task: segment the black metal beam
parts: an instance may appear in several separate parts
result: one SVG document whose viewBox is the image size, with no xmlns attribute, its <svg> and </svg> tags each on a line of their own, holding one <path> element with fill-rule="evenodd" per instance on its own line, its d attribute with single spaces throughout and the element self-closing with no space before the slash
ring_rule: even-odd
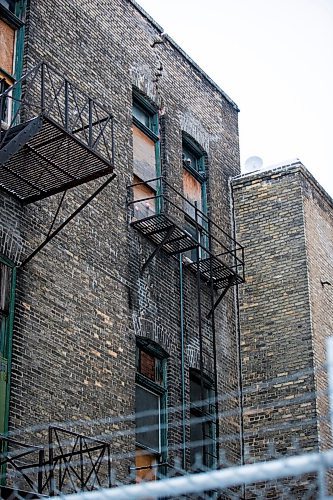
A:
<svg viewBox="0 0 333 500">
<path fill-rule="evenodd" d="M 98 195 L 116 176 L 116 174 L 113 174 L 91 195 L 56 229 L 50 234 L 48 236 L 27 258 L 23 261 L 19 267 L 22 268 L 26 264 L 56 236 L 70 221 Z"/>
<path fill-rule="evenodd" d="M 207 316 L 207 319 L 209 319 L 223 298 L 226 294 L 229 289 L 234 283 L 236 277 L 233 275 L 228 277 L 228 282 L 220 295 L 214 304 Z"/>
<path fill-rule="evenodd" d="M 143 265 L 141 269 L 141 273 L 142 275 L 144 271 L 154 257 L 161 249 L 165 243 L 167 243 L 168 238 L 171 236 L 175 229 L 175 227 L 174 226 L 169 228 L 162 240 L 156 247 L 152 253 L 148 258 Z"/>
</svg>

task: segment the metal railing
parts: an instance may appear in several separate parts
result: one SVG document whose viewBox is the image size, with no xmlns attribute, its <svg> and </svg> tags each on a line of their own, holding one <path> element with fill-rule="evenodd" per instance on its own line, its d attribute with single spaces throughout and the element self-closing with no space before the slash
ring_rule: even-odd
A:
<svg viewBox="0 0 333 500">
<path fill-rule="evenodd" d="M 20 489 L 27 489 L 41 494 L 43 487 L 44 453 L 43 448 L 35 446 L 24 444 L 6 436 L 0 435 L 0 486 L 8 486 L 20 484 Z"/>
<path fill-rule="evenodd" d="M 7 123 L 0 121 L 0 149 L 5 142 L 12 128 L 39 116 L 43 116 L 47 118 L 54 124 L 99 156 L 111 164 L 114 160 L 114 120 L 111 112 L 93 99 L 46 62 L 42 61 L 0 95 L 0 114 L 2 118 L 5 109 L 11 109 Z"/>
<path fill-rule="evenodd" d="M 111 464 L 110 445 L 105 442 L 55 426 L 49 426 L 49 460 L 45 465 L 48 479 L 46 484 L 52 497 L 57 492 L 74 492 L 87 490 L 90 491 L 103 486 L 111 487 Z"/>
<path fill-rule="evenodd" d="M 138 182 L 128 186 L 128 206 L 130 210 L 130 218 L 131 222 L 144 221 L 162 214 L 174 221 L 176 225 L 180 227 L 192 238 L 194 243 L 200 247 L 201 260 L 208 259 L 211 257 L 215 257 L 224 262 L 225 266 L 231 270 L 234 274 L 240 276 L 241 280 L 245 281 L 244 268 L 244 248 L 229 234 L 224 230 L 194 204 L 162 177 L 158 177 L 145 181 Z M 136 190 L 139 186 L 148 187 L 152 194 L 151 196 L 137 197 Z M 192 234 L 188 233 L 192 226 L 194 230 Z"/>
</svg>

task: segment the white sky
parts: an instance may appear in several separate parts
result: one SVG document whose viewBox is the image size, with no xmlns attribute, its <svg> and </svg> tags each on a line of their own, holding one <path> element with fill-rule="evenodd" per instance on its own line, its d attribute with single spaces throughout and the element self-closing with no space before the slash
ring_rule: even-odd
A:
<svg viewBox="0 0 333 500">
<path fill-rule="evenodd" d="M 263 158 L 264 167 L 298 157 L 328 192 L 333 197 L 333 27 L 333 0 L 137 0 L 140 4 L 165 30 L 238 105 L 241 111 L 239 115 L 241 160 L 242 165 L 249 156 L 256 155 Z"/>
</svg>

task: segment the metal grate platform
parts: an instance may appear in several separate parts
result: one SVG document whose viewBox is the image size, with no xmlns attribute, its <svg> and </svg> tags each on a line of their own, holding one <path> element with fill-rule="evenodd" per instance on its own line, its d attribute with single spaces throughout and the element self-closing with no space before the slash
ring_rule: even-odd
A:
<svg viewBox="0 0 333 500">
<path fill-rule="evenodd" d="M 112 173 L 114 161 L 114 121 L 112 113 L 94 100 L 45 62 L 41 62 L 0 95 L 0 115 L 3 109 L 12 109 L 5 122 L 0 122 L 0 187 L 26 204 L 68 189 L 105 175 Z"/>
<path fill-rule="evenodd" d="M 233 284 L 240 284 L 244 281 L 242 277 L 231 268 L 225 264 L 220 259 L 215 256 L 211 255 L 210 257 L 203 259 L 199 261 L 199 268 L 202 279 L 210 283 L 210 276 L 212 276 L 213 283 L 215 288 L 220 289 L 224 288 L 228 282 L 232 279 Z M 194 271 L 197 271 L 197 262 L 188 263 L 188 267 Z"/>
<path fill-rule="evenodd" d="M 198 247 L 198 242 L 188 233 L 183 229 L 175 224 L 170 217 L 162 213 L 138 220 L 132 222 L 131 225 L 137 229 L 157 245 L 161 244 L 165 236 L 169 230 L 173 229 L 172 235 L 163 243 L 162 249 L 170 255 L 175 255 L 192 249 Z"/>
<path fill-rule="evenodd" d="M 157 245 L 161 245 L 161 249 L 170 255 L 176 255 L 180 253 L 186 252 L 199 246 L 199 242 L 183 228 L 175 223 L 170 216 L 161 213 L 145 218 L 132 221 L 131 225 L 142 233 L 146 237 Z M 210 282 L 212 276 L 213 286 L 219 289 L 224 288 L 231 279 L 233 283 L 242 283 L 243 279 L 240 275 L 236 274 L 232 268 L 228 266 L 216 256 L 211 255 L 199 261 L 199 268 L 201 276 L 204 281 Z M 191 262 L 186 265 L 196 273 L 197 269 L 197 262 Z M 166 234 L 172 230 L 171 235 L 164 241 Z"/>
<path fill-rule="evenodd" d="M 29 203 L 47 197 L 64 190 L 84 183 L 112 172 L 114 167 L 97 153 L 92 151 L 76 137 L 67 133 L 51 119 L 44 116 L 41 120 L 41 128 L 17 151 L 12 154 L 8 160 L 1 167 L 0 186 L 6 191 L 14 195 L 22 201 Z"/>
</svg>

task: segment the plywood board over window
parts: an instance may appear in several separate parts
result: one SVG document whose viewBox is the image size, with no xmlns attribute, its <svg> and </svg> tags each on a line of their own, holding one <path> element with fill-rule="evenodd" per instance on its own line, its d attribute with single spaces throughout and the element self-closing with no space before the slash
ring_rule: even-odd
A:
<svg viewBox="0 0 333 500">
<path fill-rule="evenodd" d="M 155 147 L 155 143 L 150 137 L 140 130 L 137 126 L 133 125 L 133 164 L 134 174 L 142 180 L 147 181 L 156 177 L 156 166 Z"/>
<path fill-rule="evenodd" d="M 156 212 L 156 194 L 155 190 L 148 185 L 141 182 L 139 178 L 135 176 L 134 179 L 134 184 L 139 183 L 140 184 L 133 187 L 133 193 L 134 201 L 143 200 L 134 204 L 134 216 L 136 219 L 140 219 L 154 215 Z"/>
<path fill-rule="evenodd" d="M 0 55 L 0 67 L 8 73 L 13 74 L 14 51 L 15 43 L 15 36 L 16 30 L 10 26 L 2 19 L 0 19 L 0 48 L 1 46 Z"/>
<path fill-rule="evenodd" d="M 202 211 L 202 184 L 188 171 L 185 168 L 183 171 L 183 190 L 185 198 L 192 204 L 195 205 L 197 202 L 197 208 Z M 191 218 L 195 219 L 195 211 L 193 207 L 188 203 L 184 201 L 184 210 Z"/>
<path fill-rule="evenodd" d="M 157 462 L 156 458 L 153 454 L 149 454 L 147 451 L 137 448 L 136 451 L 135 461 L 135 465 L 137 469 L 136 474 L 136 482 L 156 480 L 156 474 L 157 468 L 155 467 Z"/>
</svg>

